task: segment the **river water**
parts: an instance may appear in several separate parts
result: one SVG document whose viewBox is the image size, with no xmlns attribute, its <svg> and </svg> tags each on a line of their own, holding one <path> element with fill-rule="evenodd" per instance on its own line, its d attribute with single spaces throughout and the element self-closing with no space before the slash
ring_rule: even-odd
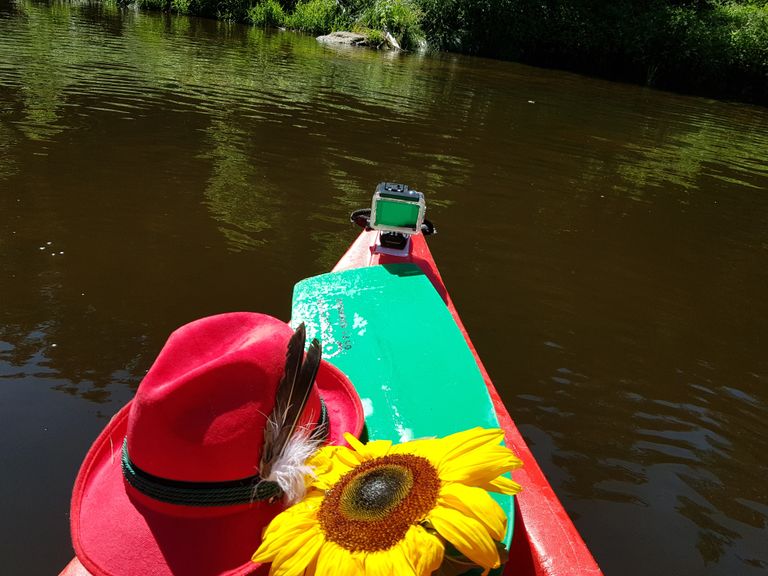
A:
<svg viewBox="0 0 768 576">
<path fill-rule="evenodd" d="M 768 571 L 768 238 L 768 109 L 687 97 L 508 63 L 449 55 L 417 56 L 321 46 L 311 37 L 88 4 L 0 0 L 0 422 L 1 494 L 0 553 L 4 574 L 53 574 L 69 560 L 68 499 L 82 455 L 109 418 L 128 400 L 172 329 L 204 314 L 253 309 L 287 319 L 294 282 L 329 269 L 356 235 L 346 215 L 367 204 L 378 180 L 402 181 L 426 193 L 429 215 L 440 231 L 429 243 L 467 327 L 513 417 L 606 574 L 749 575 Z"/>
</svg>

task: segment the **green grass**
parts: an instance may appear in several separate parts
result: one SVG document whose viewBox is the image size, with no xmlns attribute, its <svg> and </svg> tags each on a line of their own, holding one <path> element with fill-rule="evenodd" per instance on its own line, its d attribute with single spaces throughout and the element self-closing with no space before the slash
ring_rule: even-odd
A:
<svg viewBox="0 0 768 576">
<path fill-rule="evenodd" d="M 356 24 L 372 30 L 387 31 L 396 39 L 402 48 L 411 49 L 419 46 L 424 40 L 424 35 L 421 29 L 422 12 L 413 0 L 375 0 L 363 8 L 356 20 Z"/>
<path fill-rule="evenodd" d="M 345 16 L 336 0 L 300 0 L 296 5 L 292 13 L 288 14 L 285 20 L 286 27 L 314 34 L 320 34 L 342 29 L 351 26 L 351 20 Z"/>
<path fill-rule="evenodd" d="M 366 37 L 367 45 L 374 48 L 380 48 L 386 45 L 386 38 L 384 32 L 380 30 L 372 29 L 356 24 L 351 31 L 362 35 Z"/>
<path fill-rule="evenodd" d="M 190 7 L 190 0 L 171 0 L 171 10 L 176 13 L 183 14 L 188 14 Z"/>
<path fill-rule="evenodd" d="M 247 9 L 247 20 L 253 25 L 259 27 L 279 27 L 284 25 L 286 18 L 283 8 L 277 0 L 261 0 L 256 4 Z"/>
</svg>

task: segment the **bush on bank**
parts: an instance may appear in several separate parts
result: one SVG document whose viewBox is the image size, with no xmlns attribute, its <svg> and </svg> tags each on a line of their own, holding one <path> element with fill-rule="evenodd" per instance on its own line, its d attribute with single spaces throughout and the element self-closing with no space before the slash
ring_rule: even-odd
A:
<svg viewBox="0 0 768 576">
<path fill-rule="evenodd" d="M 285 27 L 310 33 L 318 34 L 345 29 L 364 33 L 374 45 L 383 43 L 383 32 L 389 32 L 405 49 L 417 47 L 423 41 L 423 33 L 420 28 L 421 12 L 413 0 L 348 0 L 344 2 L 337 0 L 301 0 L 297 2 L 272 0 L 255 0 L 254 4 L 248 8 L 246 20 L 255 26 L 266 27 Z"/>
<path fill-rule="evenodd" d="M 411 49 L 428 44 L 431 48 L 508 59 L 535 65 L 560 68 L 664 88 L 768 103 L 768 2 L 764 0 L 645 0 L 614 0 L 610 3 L 597 0 L 136 0 L 141 7 L 248 22 L 259 27 L 285 27 L 317 34 L 343 29 L 363 32 L 376 43 L 383 41 L 385 32 L 393 35 L 403 48 Z"/>
<path fill-rule="evenodd" d="M 285 21 L 285 13 L 280 3 L 275 0 L 264 0 L 247 9 L 247 20 L 255 26 L 262 27 L 280 27 L 284 25 Z"/>
</svg>

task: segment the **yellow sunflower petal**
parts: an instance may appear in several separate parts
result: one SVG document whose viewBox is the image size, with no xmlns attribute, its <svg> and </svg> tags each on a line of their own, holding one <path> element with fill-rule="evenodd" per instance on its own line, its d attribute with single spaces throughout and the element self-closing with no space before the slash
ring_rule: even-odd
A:
<svg viewBox="0 0 768 576">
<path fill-rule="evenodd" d="M 335 459 L 337 463 L 350 468 L 353 468 L 364 462 L 368 459 L 366 455 L 357 452 L 356 450 L 345 447 L 341 447 L 335 454 Z"/>
<path fill-rule="evenodd" d="M 315 576 L 317 568 L 318 559 L 319 551 L 307 566 L 304 572 L 304 576 Z"/>
<path fill-rule="evenodd" d="M 483 485 L 493 480 L 504 473 L 521 466 L 520 460 L 507 448 L 503 446 L 494 446 L 496 447 L 481 448 L 452 459 L 444 460 L 438 469 L 440 478 L 445 481 L 460 482 L 475 486 Z"/>
<path fill-rule="evenodd" d="M 440 462 L 445 452 L 445 447 L 439 439 L 431 438 L 426 438 L 409 441 L 409 442 L 392 446 L 390 453 L 397 454 L 412 454 L 424 457 L 437 468 L 438 463 Z"/>
<path fill-rule="evenodd" d="M 299 512 L 317 508 L 321 503 L 324 497 L 324 493 L 319 490 L 314 490 L 310 489 L 307 492 L 303 500 L 283 511 L 286 512 Z"/>
<path fill-rule="evenodd" d="M 318 554 L 315 576 L 332 576 L 334 575 L 338 565 L 338 561 L 336 557 L 338 553 L 337 548 L 340 548 L 333 543 L 333 542 L 326 540 L 323 544 Z"/>
<path fill-rule="evenodd" d="M 281 514 L 273 520 L 266 530 L 261 544 L 252 557 L 252 561 L 257 562 L 271 562 L 285 545 L 288 545 L 313 525 L 309 522 L 302 522 L 294 523 L 290 521 L 291 516 Z M 280 521 L 288 519 L 288 523 L 284 524 Z"/>
<path fill-rule="evenodd" d="M 386 550 L 367 553 L 364 558 L 364 572 L 365 576 L 416 576 L 413 568 L 408 558 L 402 542 Z"/>
<path fill-rule="evenodd" d="M 356 466 L 367 459 L 363 455 L 359 453 L 353 448 L 345 446 L 324 446 L 306 461 L 308 465 L 319 468 L 330 465 L 335 465 L 340 462 L 344 462 L 351 466 Z"/>
<path fill-rule="evenodd" d="M 307 465 L 312 468 L 312 475 L 309 479 L 310 484 L 322 490 L 328 490 L 345 474 L 364 461 L 364 458 L 351 449 L 344 446 L 326 446 L 317 451 L 314 455 L 307 460 Z"/>
<path fill-rule="evenodd" d="M 331 446 L 324 446 L 320 448 L 307 460 L 307 464 L 316 467 L 320 467 L 324 463 L 331 463 L 335 455 L 340 449 L 349 450 L 349 448 L 333 445 Z"/>
<path fill-rule="evenodd" d="M 357 576 L 363 573 L 363 564 L 355 554 L 333 542 L 327 541 L 320 550 L 315 576 Z"/>
<path fill-rule="evenodd" d="M 351 434 L 349 433 L 345 433 L 344 438 L 357 453 L 367 460 L 386 455 L 389 451 L 392 445 L 392 442 L 388 440 L 374 440 L 364 444 Z"/>
<path fill-rule="evenodd" d="M 321 504 L 324 497 L 324 493 L 318 490 L 310 489 L 305 496 L 304 500 L 284 510 L 273 519 L 265 532 L 270 533 L 276 531 L 280 531 L 280 526 L 286 527 L 293 524 L 306 525 L 311 524 L 316 522 L 315 518 L 317 510 Z"/>
<path fill-rule="evenodd" d="M 505 476 L 500 476 L 479 487 L 488 491 L 495 492 L 503 494 L 512 495 L 519 493 L 523 488 L 516 482 Z"/>
<path fill-rule="evenodd" d="M 339 481 L 343 474 L 339 469 L 335 469 L 331 472 L 319 475 L 312 479 L 310 485 L 312 487 L 324 491 L 329 490 Z"/>
<path fill-rule="evenodd" d="M 489 429 L 477 427 L 471 429 L 452 434 L 439 440 L 445 445 L 445 451 L 444 458 L 450 460 L 456 459 L 464 454 L 483 448 L 486 448 L 500 445 L 504 438 L 504 431 L 498 428 L 491 428 Z"/>
<path fill-rule="evenodd" d="M 442 441 L 454 445 L 457 452 L 464 452 L 476 449 L 485 445 L 498 445 L 504 440 L 504 431 L 500 428 L 488 428 L 476 427 L 474 428 L 458 432 L 450 435 L 443 438 Z"/>
<path fill-rule="evenodd" d="M 490 536 L 496 541 L 501 541 L 505 535 L 507 518 L 504 512 L 497 502 L 484 490 L 480 488 L 470 487 L 457 483 L 450 483 L 441 488 L 437 504 L 454 509 L 475 520 L 482 524 Z"/>
<path fill-rule="evenodd" d="M 424 528 L 418 525 L 411 526 L 406 534 L 405 541 L 407 553 L 415 572 L 416 576 L 427 576 L 431 574 L 442 564 L 444 553 L 444 545 L 440 539 L 426 531 Z"/>
<path fill-rule="evenodd" d="M 310 491 L 302 502 L 288 508 L 273 518 L 264 531 L 261 544 L 253 556 L 253 562 L 268 562 L 277 554 L 284 543 L 293 540 L 297 534 L 305 532 L 310 528 L 317 524 L 317 510 L 322 502 L 323 493 L 316 491 Z"/>
<path fill-rule="evenodd" d="M 322 503 L 325 496 L 325 492 L 318 490 L 310 489 L 305 496 L 304 500 L 300 502 L 301 506 L 300 510 L 304 510 L 307 514 L 316 512 Z"/>
<path fill-rule="evenodd" d="M 498 446 L 503 439 L 503 431 L 497 428 L 487 429 L 477 427 L 472 429 L 452 434 L 443 438 L 433 438 L 421 439 L 394 446 L 391 451 L 395 453 L 412 453 L 427 458 L 436 468 L 440 468 L 443 463 L 452 461 L 467 453 L 482 447 L 489 447 Z"/>
<path fill-rule="evenodd" d="M 319 449 L 311 456 L 306 460 L 306 464 L 316 470 L 321 470 L 320 471 L 333 466 L 333 460 L 331 457 L 331 453 L 323 449 Z"/>
<path fill-rule="evenodd" d="M 276 517 L 270 524 L 265 531 L 262 543 L 252 557 L 253 562 L 271 562 L 286 549 L 294 551 L 299 546 L 304 544 L 308 538 L 313 537 L 318 529 L 314 515 L 305 519 L 297 515 L 284 512 Z"/>
<path fill-rule="evenodd" d="M 370 458 L 374 458 L 384 456 L 389 453 L 392 446 L 392 441 L 386 440 L 374 440 L 376 441 L 371 441 L 366 444 L 366 453 Z"/>
<path fill-rule="evenodd" d="M 344 438 L 351 447 L 351 448 L 355 450 L 359 450 L 360 448 L 364 449 L 364 445 L 357 437 L 352 434 L 348 432 L 344 432 L 343 435 Z"/>
<path fill-rule="evenodd" d="M 314 525 L 290 542 L 285 544 L 275 557 L 270 568 L 270 576 L 302 576 L 309 565 L 314 562 L 325 540 L 323 534 L 318 525 Z"/>
<path fill-rule="evenodd" d="M 441 507 L 437 507 L 428 514 L 427 519 L 441 535 L 454 545 L 465 556 L 483 568 L 497 568 L 500 564 L 498 551 L 494 542 L 479 522 L 462 514 L 455 510 Z"/>
</svg>

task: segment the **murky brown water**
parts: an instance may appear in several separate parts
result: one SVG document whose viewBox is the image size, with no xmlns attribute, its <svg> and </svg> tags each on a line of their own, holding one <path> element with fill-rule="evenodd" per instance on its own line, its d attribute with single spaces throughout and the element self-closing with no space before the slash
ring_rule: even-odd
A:
<svg viewBox="0 0 768 576">
<path fill-rule="evenodd" d="M 400 57 L 361 50 L 332 50 L 307 37 L 84 5 L 0 1 L 0 439 L 2 514 L 0 552 L 3 574 L 53 574 L 69 559 L 68 498 L 76 471 L 91 440 L 132 393 L 172 328 L 205 314 L 244 309 L 289 316 L 292 283 L 330 268 L 356 233 L 346 221 L 349 210 L 366 205 L 378 180 L 404 181 L 427 194 L 430 216 L 441 232 L 430 242 L 452 295 L 507 405 L 600 564 L 608 574 L 764 574 L 768 567 L 768 466 L 768 110 L 673 95 L 506 63 L 450 56 Z"/>
</svg>

